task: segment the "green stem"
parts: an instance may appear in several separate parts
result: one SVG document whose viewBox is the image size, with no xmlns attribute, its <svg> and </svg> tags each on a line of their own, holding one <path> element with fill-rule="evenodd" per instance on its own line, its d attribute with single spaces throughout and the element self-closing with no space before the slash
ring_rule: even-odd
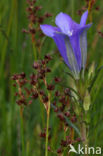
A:
<svg viewBox="0 0 103 156">
<path fill-rule="evenodd" d="M 34 58 L 36 62 L 37 59 L 37 54 L 36 47 L 34 43 L 32 43 L 33 47 Z"/>
<path fill-rule="evenodd" d="M 7 47 L 8 45 L 8 41 L 5 37 L 5 40 L 3 44 L 2 55 L 1 54 L 1 59 L 0 64 L 1 62 L 0 69 L 0 78 L 2 78 L 4 74 L 3 73 L 5 62 Z M 16 1 L 14 0 L 12 0 L 11 6 L 9 19 L 7 24 L 8 26 L 7 25 L 7 30 L 6 34 L 9 39 L 9 37 L 10 33 L 13 20 L 13 16 L 15 11 L 15 5 Z"/>
<path fill-rule="evenodd" d="M 45 156 L 48 156 L 48 143 L 49 129 L 49 124 L 50 110 L 50 98 L 49 98 L 47 112 L 47 120 L 46 133 L 46 138 L 45 151 Z"/>
<path fill-rule="evenodd" d="M 85 69 L 83 69 L 82 72 L 82 78 L 84 81 L 84 75 Z"/>
<path fill-rule="evenodd" d="M 83 140 L 83 144 L 85 148 L 85 144 L 88 148 L 88 143 L 87 134 L 86 125 L 83 121 L 81 129 L 81 135 Z M 85 154 L 85 156 L 88 156 L 88 154 Z"/>
<path fill-rule="evenodd" d="M 20 119 L 21 131 L 21 135 L 22 149 L 22 156 L 25 156 L 25 151 L 24 138 L 24 133 L 23 120 L 23 109 L 24 108 L 20 107 Z"/>
<path fill-rule="evenodd" d="M 26 156 L 29 156 L 29 146 L 30 146 L 29 142 L 27 142 L 26 149 Z"/>
</svg>

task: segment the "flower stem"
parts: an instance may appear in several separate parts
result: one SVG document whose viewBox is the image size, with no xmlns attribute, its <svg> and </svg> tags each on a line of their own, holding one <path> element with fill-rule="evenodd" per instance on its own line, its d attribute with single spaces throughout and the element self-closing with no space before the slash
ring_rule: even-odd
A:
<svg viewBox="0 0 103 156">
<path fill-rule="evenodd" d="M 86 124 L 83 122 L 81 126 L 81 134 L 83 141 L 84 148 L 85 148 L 85 144 L 87 148 L 88 146 L 88 142 L 87 135 Z M 88 154 L 85 154 L 85 156 L 88 156 Z"/>
<path fill-rule="evenodd" d="M 85 69 L 83 69 L 82 72 L 82 78 L 84 81 L 84 75 Z"/>
<path fill-rule="evenodd" d="M 35 43 L 32 43 L 33 47 L 34 58 L 36 62 L 37 59 L 37 55 Z"/>
<path fill-rule="evenodd" d="M 49 125 L 50 111 L 50 96 L 49 94 L 49 98 L 47 112 L 47 118 L 46 131 L 46 138 L 45 151 L 45 156 L 48 156 L 48 143 L 49 129 Z"/>
</svg>

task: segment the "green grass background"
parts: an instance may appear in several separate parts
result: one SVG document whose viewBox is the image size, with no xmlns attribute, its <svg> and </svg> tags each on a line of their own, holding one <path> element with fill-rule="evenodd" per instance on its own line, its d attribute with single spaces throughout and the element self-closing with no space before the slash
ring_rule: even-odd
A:
<svg viewBox="0 0 103 156">
<path fill-rule="evenodd" d="M 0 156 L 17 156 L 21 155 L 21 148 L 20 123 L 19 108 L 15 102 L 14 89 L 13 85 L 12 87 L 11 75 L 15 73 L 24 71 L 28 75 L 32 69 L 31 67 L 34 60 L 33 50 L 31 42 L 30 36 L 22 33 L 22 28 L 27 28 L 28 23 L 26 9 L 27 5 L 25 0 L 0 0 Z M 45 127 L 45 116 L 42 122 L 41 116 L 41 107 L 38 102 L 34 102 L 30 107 L 26 109 L 25 116 L 25 120 L 24 124 L 26 128 L 25 129 L 25 136 L 26 156 L 44 156 L 44 141 L 38 137 L 41 130 L 41 128 Z M 92 92 L 93 106 L 91 113 L 91 122 L 90 131 L 91 131 L 90 135 L 91 145 L 96 146 L 103 146 L 103 71 L 101 71 L 96 82 L 95 87 Z M 103 0 L 97 0 L 94 6 L 94 8 L 99 5 L 100 9 L 98 12 L 93 9 L 92 14 L 93 20 L 93 24 L 92 28 L 88 31 L 88 64 L 91 64 L 94 60 L 98 66 L 103 65 L 103 38 L 98 35 L 97 30 L 98 29 L 103 32 Z M 85 0 L 42 0 L 38 0 L 37 3 L 43 6 L 42 12 L 47 11 L 53 13 L 53 17 L 48 20 L 47 19 L 47 23 L 54 24 L 55 15 L 62 11 L 67 13 L 75 19 L 78 23 L 81 18 L 77 15 L 77 11 L 82 8 L 85 4 Z M 59 133 L 57 138 L 58 140 L 56 143 L 55 140 L 58 130 L 58 119 L 55 120 L 56 117 L 54 113 L 51 118 L 50 122 L 53 130 L 52 140 L 52 144 L 53 148 L 57 147 L 59 142 Z M 46 38 L 41 54 L 41 58 L 47 53 L 52 51 L 57 48 L 54 43 L 50 38 Z M 61 63 L 59 70 L 58 68 L 60 61 L 58 57 L 55 57 L 54 60 L 53 70 L 55 75 L 58 70 L 58 75 L 63 68 L 63 66 Z M 42 106 L 43 111 L 45 111 L 43 107 Z"/>
</svg>

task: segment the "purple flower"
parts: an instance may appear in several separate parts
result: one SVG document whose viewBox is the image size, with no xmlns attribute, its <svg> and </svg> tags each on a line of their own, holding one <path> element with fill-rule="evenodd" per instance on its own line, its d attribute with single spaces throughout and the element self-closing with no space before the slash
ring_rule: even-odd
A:
<svg viewBox="0 0 103 156">
<path fill-rule="evenodd" d="M 88 16 L 88 11 L 87 11 L 82 15 L 81 19 L 80 24 L 77 23 L 71 19 L 71 17 L 64 13 L 59 13 L 56 17 L 55 22 L 57 26 L 58 27 L 56 27 L 49 25 L 41 25 L 40 27 L 44 34 L 54 39 L 55 42 L 57 46 L 59 51 L 65 62 L 72 72 L 75 77 L 75 79 L 77 79 L 79 78 L 79 74 L 82 68 L 85 69 L 85 67 L 87 56 L 87 31 L 91 26 L 93 24 L 87 24 L 86 26 L 86 20 Z"/>
</svg>

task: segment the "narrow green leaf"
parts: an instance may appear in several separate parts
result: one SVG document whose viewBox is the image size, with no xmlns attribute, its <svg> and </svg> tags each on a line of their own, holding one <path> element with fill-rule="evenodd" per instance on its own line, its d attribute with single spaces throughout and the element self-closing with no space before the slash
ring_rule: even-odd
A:
<svg viewBox="0 0 103 156">
<path fill-rule="evenodd" d="M 80 137 L 81 137 L 81 135 L 79 129 L 67 118 L 64 114 L 64 117 L 69 126 L 73 128 L 77 133 Z M 54 110 L 56 107 L 52 104 L 51 105 L 51 106 Z M 60 114 L 60 111 L 59 112 Z"/>
</svg>

